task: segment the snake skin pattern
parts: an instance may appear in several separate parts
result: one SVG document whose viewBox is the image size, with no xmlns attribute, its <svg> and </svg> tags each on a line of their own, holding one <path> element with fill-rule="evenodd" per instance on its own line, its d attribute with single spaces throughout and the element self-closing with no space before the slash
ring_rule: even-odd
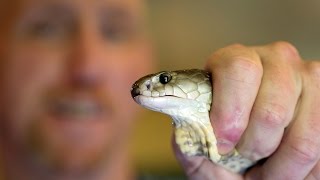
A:
<svg viewBox="0 0 320 180">
<path fill-rule="evenodd" d="M 213 162 L 218 164 L 236 173 L 243 173 L 255 163 L 241 156 L 236 150 L 228 155 L 221 156 L 219 153 L 216 145 L 217 141 L 212 128 L 209 117 L 209 112 L 211 107 L 212 97 L 212 88 L 210 75 L 205 71 L 197 69 L 191 69 L 190 70 L 164 71 L 148 75 L 141 78 L 133 84 L 131 91 L 132 96 L 137 103 L 146 108 L 170 115 L 172 117 L 175 131 L 175 139 L 182 153 L 189 156 L 205 156 Z"/>
</svg>

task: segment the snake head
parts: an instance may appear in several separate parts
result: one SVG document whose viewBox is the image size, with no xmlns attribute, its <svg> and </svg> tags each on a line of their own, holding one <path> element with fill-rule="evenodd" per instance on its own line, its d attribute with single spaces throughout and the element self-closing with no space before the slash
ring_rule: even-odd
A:
<svg viewBox="0 0 320 180">
<path fill-rule="evenodd" d="M 254 162 L 245 158 L 235 151 L 227 156 L 221 156 L 219 153 L 216 145 L 217 141 L 212 128 L 209 117 L 209 113 L 212 99 L 212 92 L 211 79 L 208 73 L 202 70 L 192 69 L 191 70 L 169 71 L 164 71 L 146 76 L 141 78 L 133 84 L 131 91 L 132 96 L 137 103 L 149 109 L 167 114 L 171 116 L 174 122 L 175 128 L 175 140 L 182 153 L 188 156 L 202 155 L 208 158 L 212 161 L 234 172 L 240 173 L 246 171 L 246 169 L 254 164 Z"/>
<path fill-rule="evenodd" d="M 198 107 L 204 111 L 209 111 L 211 104 L 212 92 L 211 81 L 210 77 L 208 73 L 202 70 L 194 69 L 189 70 L 169 71 L 163 71 L 153 74 L 151 74 L 141 78 L 134 83 L 131 90 L 131 94 L 135 101 L 139 104 L 149 109 L 156 111 L 165 113 L 171 115 L 178 110 L 185 110 L 189 107 Z"/>
</svg>

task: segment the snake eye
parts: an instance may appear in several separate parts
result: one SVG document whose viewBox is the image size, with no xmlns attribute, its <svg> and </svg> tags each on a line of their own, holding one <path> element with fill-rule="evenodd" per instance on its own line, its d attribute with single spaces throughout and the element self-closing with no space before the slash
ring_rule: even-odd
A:
<svg viewBox="0 0 320 180">
<path fill-rule="evenodd" d="M 170 74 L 166 73 L 164 73 L 160 75 L 159 79 L 160 83 L 165 84 L 169 83 L 170 82 L 172 78 Z"/>
</svg>

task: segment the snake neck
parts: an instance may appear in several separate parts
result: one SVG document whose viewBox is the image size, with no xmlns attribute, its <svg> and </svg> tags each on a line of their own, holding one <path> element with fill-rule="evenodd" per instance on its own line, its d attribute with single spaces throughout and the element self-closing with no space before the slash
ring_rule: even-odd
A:
<svg viewBox="0 0 320 180">
<path fill-rule="evenodd" d="M 193 157 L 195 155 L 200 156 L 204 156 L 213 161 L 214 162 L 218 162 L 221 157 L 218 152 L 217 146 L 216 145 L 217 141 L 212 128 L 209 117 L 209 112 L 200 112 L 196 110 L 190 110 L 184 109 L 184 112 L 179 111 L 178 115 L 173 115 L 172 117 L 175 127 L 175 136 L 176 141 L 180 148 L 183 153 Z"/>
<path fill-rule="evenodd" d="M 195 112 L 191 110 L 183 110 L 183 112 L 180 111 L 176 113 L 178 114 L 172 115 L 170 115 L 176 128 L 177 128 L 183 125 L 181 124 L 188 123 L 199 123 L 203 125 L 208 125 L 210 124 L 209 113 L 207 112 Z"/>
</svg>

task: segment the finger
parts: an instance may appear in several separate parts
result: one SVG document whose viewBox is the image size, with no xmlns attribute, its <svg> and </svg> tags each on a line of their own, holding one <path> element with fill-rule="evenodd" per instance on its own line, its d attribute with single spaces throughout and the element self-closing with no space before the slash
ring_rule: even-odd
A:
<svg viewBox="0 0 320 180">
<path fill-rule="evenodd" d="M 205 180 L 225 179 L 236 180 L 240 180 L 243 178 L 239 175 L 231 172 L 220 166 L 213 163 L 203 156 L 187 156 L 183 154 L 182 153 L 179 148 L 175 141 L 175 139 L 173 136 L 172 140 L 172 144 L 174 152 L 178 161 L 181 165 L 188 178 L 188 179 L 193 180 L 200 180 L 198 179 Z"/>
<path fill-rule="evenodd" d="M 295 64 L 300 63 L 300 58 L 297 52 L 292 45 L 284 42 L 279 42 L 267 46 L 254 48 L 260 55 L 264 71 L 261 85 L 258 94 L 251 112 L 249 123 L 247 128 L 243 135 L 237 148 L 242 155 L 253 160 L 258 160 L 271 155 L 279 145 L 283 135 L 285 127 L 287 127 L 293 117 L 295 108 L 301 91 L 301 84 L 295 73 Z"/>
<path fill-rule="evenodd" d="M 252 49 L 239 45 L 233 45 L 219 50 L 211 56 L 207 63 L 206 68 L 208 71 L 212 72 L 213 80 L 213 100 L 210 117 L 218 143 L 218 148 L 220 153 L 223 154 L 227 153 L 232 150 L 242 134 L 248 123 L 249 115 L 259 88 L 262 75 L 262 66 L 259 57 Z"/>
<path fill-rule="evenodd" d="M 320 142 L 319 138 L 320 130 L 320 113 L 319 109 L 320 105 L 320 63 L 311 63 L 308 67 L 308 72 L 303 76 L 303 90 L 301 96 L 301 101 L 294 122 L 289 127 L 278 150 L 268 160 L 265 165 L 264 172 L 264 176 L 270 179 L 278 178 L 279 179 L 303 179 L 311 171 L 318 161 L 320 156 Z"/>
</svg>

